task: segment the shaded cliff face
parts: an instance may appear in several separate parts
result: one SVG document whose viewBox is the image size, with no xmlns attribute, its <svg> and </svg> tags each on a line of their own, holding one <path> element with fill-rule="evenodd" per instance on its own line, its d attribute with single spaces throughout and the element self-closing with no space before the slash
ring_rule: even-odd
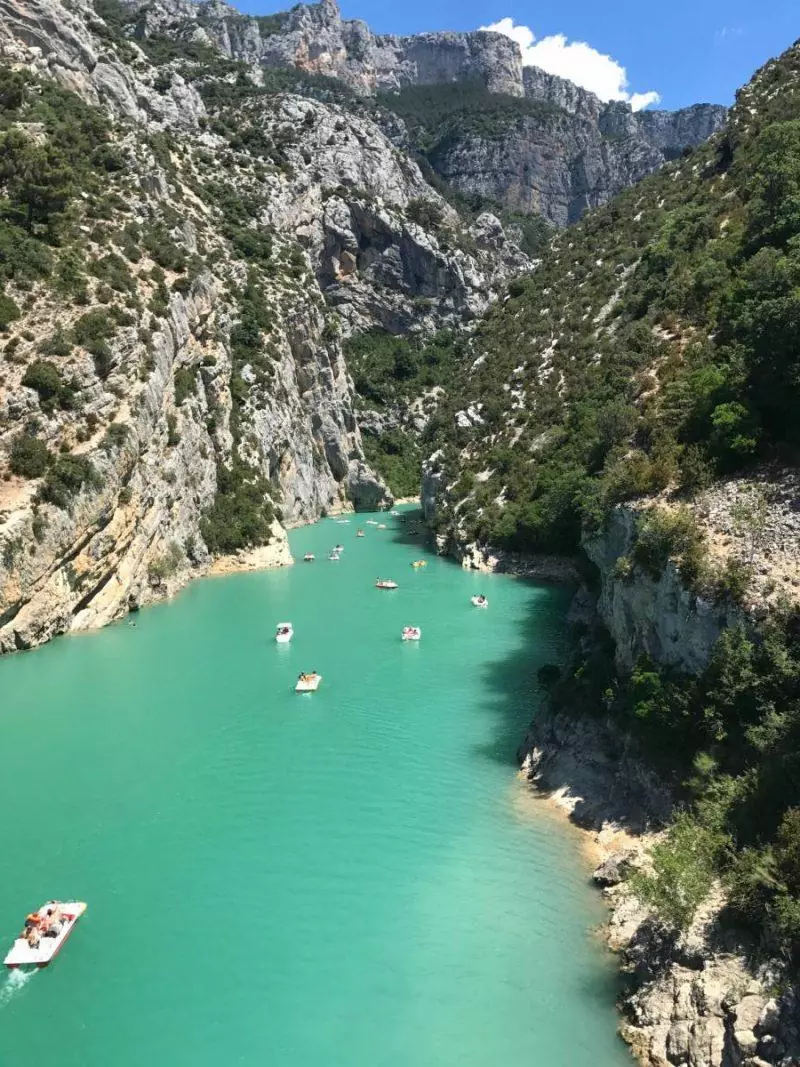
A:
<svg viewBox="0 0 800 1067">
<path fill-rule="evenodd" d="M 516 114 L 516 109 L 487 133 L 451 126 L 426 153 L 433 167 L 445 180 L 462 193 L 491 199 L 514 211 L 540 214 L 560 228 L 576 221 L 588 210 L 600 206 L 689 148 L 700 144 L 724 126 L 726 108 L 702 104 L 677 112 L 633 113 L 626 103 L 605 103 L 576 86 L 532 68 L 525 68 L 526 99 L 548 106 L 541 114 Z"/>
<path fill-rule="evenodd" d="M 18 6 L 8 1 L 0 21 L 0 139 L 17 175 L 36 169 L 36 188 L 8 178 L 2 190 L 10 205 L 0 224 L 3 248 L 0 355 L 0 651 L 30 647 L 61 631 L 104 623 L 214 567 L 222 556 L 273 564 L 289 562 L 283 525 L 315 519 L 325 509 L 384 507 L 392 498 L 365 461 L 342 344 L 350 332 L 374 327 L 431 329 L 481 314 L 505 280 L 528 262 L 513 244 L 486 248 L 371 121 L 330 103 L 263 88 L 240 67 L 193 43 L 155 33 L 136 45 L 128 13 L 116 5 L 73 3 L 68 11 L 50 0 Z"/>
</svg>

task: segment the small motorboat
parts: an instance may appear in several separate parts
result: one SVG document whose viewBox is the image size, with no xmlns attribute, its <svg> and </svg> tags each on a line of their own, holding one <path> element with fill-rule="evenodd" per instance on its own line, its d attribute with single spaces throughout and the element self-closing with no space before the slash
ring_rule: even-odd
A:
<svg viewBox="0 0 800 1067">
<path fill-rule="evenodd" d="M 339 561 L 340 557 L 339 553 L 334 548 L 329 554 L 328 559 L 331 561 Z"/>
<path fill-rule="evenodd" d="M 423 568 L 427 566 L 427 561 L 423 560 L 418 560 L 411 563 L 412 568 L 417 569 Z"/>
<path fill-rule="evenodd" d="M 484 595 L 480 594 L 481 595 L 475 595 L 471 597 L 471 602 L 473 606 L 481 608 L 488 608 L 488 599 Z"/>
<path fill-rule="evenodd" d="M 45 967 L 54 959 L 72 932 L 79 919 L 87 909 L 87 903 L 74 901 L 70 902 L 49 901 L 36 912 L 32 913 L 26 918 L 24 935 L 17 938 L 4 960 L 5 966 L 10 969 L 25 966 Z"/>
<path fill-rule="evenodd" d="M 396 517 L 400 515 L 399 511 L 393 510 L 391 512 L 390 510 L 390 515 Z"/>
<path fill-rule="evenodd" d="M 301 673 L 298 677 L 295 687 L 295 691 L 301 693 L 306 693 L 315 692 L 319 687 L 323 677 L 315 671 L 308 673 Z"/>
<path fill-rule="evenodd" d="M 379 525 L 377 521 L 375 520 L 366 520 L 366 525 L 378 526 Z"/>
<path fill-rule="evenodd" d="M 363 530 L 359 529 L 356 536 L 359 538 L 364 538 L 365 534 Z"/>
<path fill-rule="evenodd" d="M 313 562 L 315 559 L 315 555 L 312 553 L 308 553 L 304 555 L 303 560 L 305 562 Z"/>
<path fill-rule="evenodd" d="M 337 524 L 350 524 L 350 520 L 344 519 L 339 519 L 341 520 L 336 520 Z"/>
<path fill-rule="evenodd" d="M 402 641 L 419 641 L 421 637 L 421 630 L 419 627 L 407 626 L 402 629 Z"/>
<path fill-rule="evenodd" d="M 377 524 L 377 529 L 382 530 L 388 529 L 387 528 L 386 524 L 382 523 L 378 523 L 380 524 Z"/>
<path fill-rule="evenodd" d="M 277 623 L 275 639 L 279 643 L 288 643 L 292 640 L 293 634 L 293 627 L 291 622 Z"/>
<path fill-rule="evenodd" d="M 381 589 L 387 589 L 392 590 L 398 588 L 398 584 L 390 579 L 376 579 L 376 588 Z"/>
</svg>

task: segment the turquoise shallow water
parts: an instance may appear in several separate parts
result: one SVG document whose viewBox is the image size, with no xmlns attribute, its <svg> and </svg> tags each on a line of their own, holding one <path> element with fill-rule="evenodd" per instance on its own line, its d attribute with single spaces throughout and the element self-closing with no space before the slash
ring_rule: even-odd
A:
<svg viewBox="0 0 800 1067">
<path fill-rule="evenodd" d="M 197 1067 L 274 1064 L 289 1067 L 487 1067 L 502 1063 L 573 1067 L 621 1067 L 630 1061 L 615 1037 L 613 966 L 590 934 L 602 914 L 570 835 L 534 806 L 515 776 L 513 754 L 533 707 L 536 668 L 562 655 L 567 592 L 502 578 L 470 575 L 402 537 L 402 523 L 387 517 L 387 531 L 326 521 L 292 534 L 293 553 L 316 552 L 316 564 L 196 583 L 171 603 L 141 613 L 134 628 L 124 624 L 0 662 L 0 805 L 0 941 L 10 941 L 27 910 L 50 896 L 86 898 L 90 910 L 55 965 L 24 980 L 0 977 L 0 1067 Z M 290 687 L 303 669 L 318 669 L 325 678 L 317 695 L 297 696 Z M 286 648 L 271 640 L 275 622 L 292 620 L 296 639 Z M 423 626 L 419 646 L 398 639 L 405 622 Z M 392 593 L 373 589 L 375 575 L 395 577 L 401 588 Z M 488 612 L 471 608 L 468 597 L 481 589 L 491 598 Z M 346 546 L 339 564 L 324 558 L 337 540 Z M 424 554 L 428 567 L 415 573 L 408 563 Z"/>
</svg>

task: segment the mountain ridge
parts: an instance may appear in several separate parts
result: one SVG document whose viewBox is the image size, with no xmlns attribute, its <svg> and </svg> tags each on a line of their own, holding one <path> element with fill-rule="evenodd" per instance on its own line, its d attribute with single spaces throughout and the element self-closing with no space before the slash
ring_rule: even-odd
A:
<svg viewBox="0 0 800 1067">
<path fill-rule="evenodd" d="M 364 97 L 379 95 L 385 107 L 393 109 L 392 94 L 425 87 L 482 86 L 490 98 L 504 98 L 548 105 L 563 113 L 557 126 L 532 120 L 519 126 L 512 107 L 509 121 L 488 139 L 475 135 L 451 136 L 446 144 L 425 153 L 434 170 L 460 193 L 486 197 L 513 211 L 540 214 L 556 225 L 564 226 L 685 150 L 701 142 L 722 127 L 727 110 L 719 105 L 699 104 L 676 111 L 633 112 L 628 102 L 603 102 L 590 92 L 534 67 L 523 67 L 519 46 L 513 40 L 492 31 L 432 32 L 409 36 L 375 35 L 362 20 L 343 20 L 335 0 L 298 6 L 273 16 L 249 17 L 219 0 L 127 0 L 128 6 L 141 14 L 135 34 L 179 33 L 214 45 L 230 58 L 270 69 L 294 68 L 309 74 L 334 78 Z"/>
</svg>

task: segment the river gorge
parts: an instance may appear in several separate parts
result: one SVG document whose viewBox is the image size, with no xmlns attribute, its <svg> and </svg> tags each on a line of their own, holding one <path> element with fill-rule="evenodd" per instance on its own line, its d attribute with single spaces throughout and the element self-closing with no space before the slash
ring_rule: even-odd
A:
<svg viewBox="0 0 800 1067">
<path fill-rule="evenodd" d="M 408 535 L 407 512 L 380 531 L 358 516 L 344 525 L 331 518 L 289 534 L 293 555 L 316 554 L 315 564 L 198 581 L 175 598 L 94 634 L 67 638 L 0 662 L 4 762 L 2 848 L 7 876 L 0 887 L 0 929 L 9 943 L 26 911 L 52 896 L 86 898 L 90 910 L 55 965 L 26 979 L 6 975 L 0 988 L 0 1056 L 4 1062 L 49 1067 L 138 1067 L 145 1062 L 202 1065 L 265 1063 L 470 1067 L 521 1061 L 557 1067 L 622 1067 L 630 1058 L 615 1034 L 615 965 L 594 932 L 604 916 L 572 834 L 550 817 L 519 777 L 513 756 L 537 701 L 536 669 L 565 655 L 568 589 L 464 572 Z M 312 669 L 324 675 L 319 693 L 299 697 L 291 689 L 299 671 Z M 273 626 L 286 618 L 296 627 L 292 645 L 276 646 Z M 406 623 L 422 626 L 420 644 L 400 642 Z M 473 610 L 469 597 L 480 590 L 490 598 L 489 611 Z M 376 591 L 375 575 L 394 577 L 398 591 Z M 325 558 L 336 541 L 346 547 L 338 564 Z"/>
</svg>

